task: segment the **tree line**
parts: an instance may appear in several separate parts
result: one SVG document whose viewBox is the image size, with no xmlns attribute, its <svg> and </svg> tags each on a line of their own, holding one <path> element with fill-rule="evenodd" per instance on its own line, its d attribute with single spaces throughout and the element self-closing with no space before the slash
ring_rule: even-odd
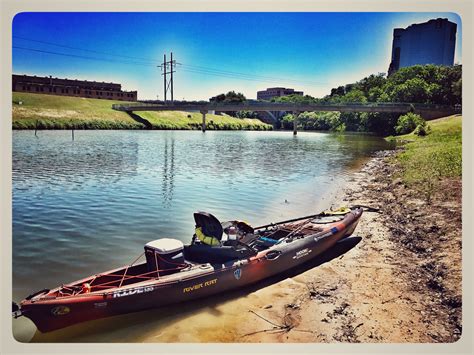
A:
<svg viewBox="0 0 474 355">
<path fill-rule="evenodd" d="M 402 68 L 387 78 L 384 73 L 373 74 L 354 83 L 332 89 L 330 93 L 322 98 L 317 98 L 307 95 L 293 95 L 273 98 L 272 102 L 313 103 L 357 103 L 398 102 L 447 105 L 454 106 L 462 102 L 462 65 L 447 66 L 429 65 L 418 65 Z M 307 130 L 322 130 L 372 132 L 382 135 L 403 134 L 414 125 L 419 126 L 420 118 L 415 115 L 401 115 L 393 113 L 305 112 L 298 116 L 298 125 Z M 293 127 L 294 115 L 290 113 L 283 116 L 279 123 L 281 128 L 289 129 Z"/>
</svg>

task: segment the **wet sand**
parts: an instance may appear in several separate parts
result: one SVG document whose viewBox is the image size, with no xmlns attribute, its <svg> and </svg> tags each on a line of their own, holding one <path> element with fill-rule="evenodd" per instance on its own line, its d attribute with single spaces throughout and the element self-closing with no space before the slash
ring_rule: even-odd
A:
<svg viewBox="0 0 474 355">
<path fill-rule="evenodd" d="M 36 333 L 33 342 L 266 342 L 365 342 L 386 343 L 455 342 L 461 335 L 461 181 L 445 181 L 451 193 L 448 197 L 445 190 L 433 199 L 432 206 L 426 206 L 422 198 L 393 177 L 397 167 L 386 161 L 391 152 L 381 152 L 352 176 L 345 189 L 334 196 L 333 205 L 367 205 L 380 208 L 382 213 L 364 213 L 354 235 L 362 238 L 353 237 L 328 254 L 295 270 L 247 288 L 187 304 L 126 315 L 82 324 L 47 334 Z"/>
</svg>

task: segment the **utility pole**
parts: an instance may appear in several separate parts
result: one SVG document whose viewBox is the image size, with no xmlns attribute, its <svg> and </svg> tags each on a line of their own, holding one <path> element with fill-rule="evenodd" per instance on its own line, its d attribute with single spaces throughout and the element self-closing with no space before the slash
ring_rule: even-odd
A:
<svg viewBox="0 0 474 355">
<path fill-rule="evenodd" d="M 171 100 L 172 104 L 174 102 L 173 93 L 173 63 L 174 65 L 173 58 L 173 54 L 171 51 L 170 55 L 171 75 L 170 85 L 171 83 Z"/>
<path fill-rule="evenodd" d="M 171 100 L 171 102 L 174 102 L 174 96 L 173 77 L 173 73 L 175 72 L 174 68 L 176 68 L 176 65 L 181 63 L 176 63 L 176 62 L 173 58 L 173 54 L 171 51 L 170 59 L 168 62 L 166 59 L 166 54 L 164 54 L 164 58 L 163 62 L 160 66 L 163 72 L 162 75 L 163 75 L 164 83 L 164 101 L 166 104 L 167 100 L 167 93 L 170 92 Z M 168 75 L 170 75 L 170 79 L 168 81 Z"/>
<path fill-rule="evenodd" d="M 166 103 L 167 94 L 166 76 L 167 75 L 166 71 L 167 67 L 166 58 L 166 54 L 164 54 L 164 61 L 162 65 L 163 65 L 162 67 L 164 71 L 164 74 L 162 74 L 164 77 L 164 102 Z"/>
</svg>

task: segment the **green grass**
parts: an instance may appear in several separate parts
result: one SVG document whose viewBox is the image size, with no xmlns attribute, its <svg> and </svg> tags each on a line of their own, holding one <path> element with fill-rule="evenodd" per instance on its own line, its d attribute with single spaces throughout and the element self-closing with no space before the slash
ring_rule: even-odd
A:
<svg viewBox="0 0 474 355">
<path fill-rule="evenodd" d="M 34 129 L 38 123 L 38 129 L 70 129 L 74 127 L 78 129 L 139 129 L 143 128 L 143 124 L 137 122 L 131 118 L 124 112 L 115 111 L 111 109 L 111 105 L 118 102 L 110 100 L 93 99 L 72 97 L 13 92 L 13 106 L 12 125 L 13 129 Z M 21 100 L 22 104 L 18 104 Z"/>
<path fill-rule="evenodd" d="M 73 128 L 80 129 L 141 129 L 145 128 L 144 124 L 133 119 L 127 113 L 113 110 L 111 106 L 115 103 L 124 103 L 123 101 L 119 101 L 83 98 L 51 95 L 13 92 L 12 129 L 69 129 Z M 136 112 L 137 116 L 149 121 L 154 129 L 200 129 L 202 118 L 201 113 L 191 113 L 176 111 L 155 111 L 151 112 Z M 267 130 L 273 127 L 255 119 L 240 119 L 227 116 L 208 115 L 206 117 L 207 129 L 227 129 Z"/>
<path fill-rule="evenodd" d="M 431 129 L 431 133 L 424 137 L 419 137 L 412 133 L 405 135 L 395 137 L 400 141 L 404 141 L 405 150 L 401 153 L 397 155 L 396 160 L 401 164 L 401 176 L 403 180 L 407 185 L 412 186 L 423 192 L 429 202 L 434 191 L 438 186 L 440 181 L 447 178 L 460 178 L 462 174 L 462 116 L 456 115 L 447 117 L 427 122 Z"/>
<path fill-rule="evenodd" d="M 196 112 L 166 111 L 153 111 L 149 112 L 137 112 L 141 117 L 149 121 L 155 129 L 201 129 L 202 117 L 201 113 Z M 206 114 L 206 128 L 210 130 L 268 130 L 272 128 L 272 126 L 264 123 L 257 119 L 239 119 L 225 115 L 220 115 Z"/>
</svg>

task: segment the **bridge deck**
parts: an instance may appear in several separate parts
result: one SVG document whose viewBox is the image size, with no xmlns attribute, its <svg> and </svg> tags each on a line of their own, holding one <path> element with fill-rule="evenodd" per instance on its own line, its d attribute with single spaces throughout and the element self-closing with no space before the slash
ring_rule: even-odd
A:
<svg viewBox="0 0 474 355">
<path fill-rule="evenodd" d="M 431 111 L 441 111 L 450 112 L 454 110 L 451 106 L 421 104 L 399 103 L 356 103 L 334 104 L 305 104 L 260 102 L 226 103 L 204 103 L 183 103 L 161 104 L 138 103 L 128 104 L 115 104 L 111 106 L 114 110 L 131 112 L 136 111 L 201 111 L 205 112 L 212 111 L 239 111 L 243 110 L 256 111 L 286 111 L 293 112 L 316 111 L 364 112 L 382 112 L 405 113 L 411 110 L 416 112 Z"/>
</svg>

